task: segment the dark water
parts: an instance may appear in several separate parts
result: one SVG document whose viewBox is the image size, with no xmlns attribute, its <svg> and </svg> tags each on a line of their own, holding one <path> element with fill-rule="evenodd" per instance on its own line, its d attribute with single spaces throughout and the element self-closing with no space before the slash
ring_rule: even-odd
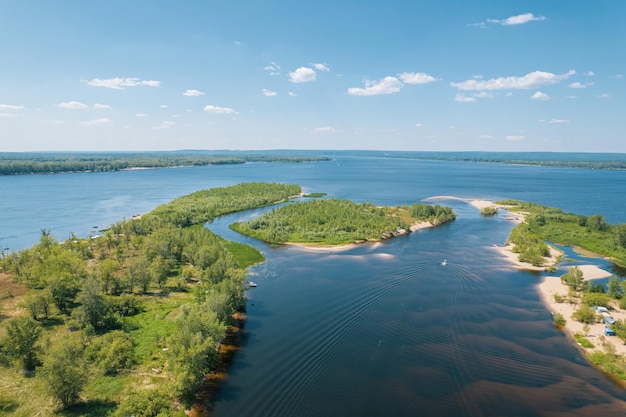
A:
<svg viewBox="0 0 626 417">
<path fill-rule="evenodd" d="M 586 363 L 574 345 L 556 328 L 534 289 L 541 276 L 514 270 L 490 247 L 504 242 L 512 226 L 504 217 L 482 218 L 476 209 L 460 201 L 442 200 L 460 215 L 454 223 L 376 244 L 361 245 L 346 251 L 311 251 L 296 247 L 272 248 L 235 234 L 227 229 L 229 222 L 257 214 L 245 212 L 214 221 L 209 227 L 227 238 L 252 243 L 263 251 L 268 261 L 250 270 L 251 278 L 260 285 L 249 291 L 248 317 L 241 350 L 235 355 L 229 377 L 216 396 L 213 411 L 215 416 L 622 416 L 626 414 L 626 391 Z M 199 189 L 252 181 L 296 182 L 311 192 L 327 192 L 329 196 L 389 205 L 415 202 L 436 195 L 489 199 L 510 198 L 532 201 L 581 214 L 602 213 L 610 223 L 626 223 L 625 172 L 363 158 L 341 158 L 332 162 L 309 164 L 254 164 L 110 173 L 15 177 L 0 177 L 0 244 L 13 248 L 28 247 L 38 239 L 40 228 L 50 228 L 61 241 L 71 232 L 86 236 L 94 229 L 151 209 L 161 203 Z M 444 257 L 450 262 L 444 268 L 440 263 Z"/>
<path fill-rule="evenodd" d="M 315 251 L 294 247 L 271 248 L 257 244 L 269 260 L 252 270 L 252 277 L 260 286 L 249 291 L 248 317 L 242 349 L 235 358 L 228 379 L 214 400 L 213 414 L 219 416 L 497 416 L 624 415 L 626 392 L 585 362 L 570 340 L 554 327 L 551 316 L 540 301 L 534 287 L 541 276 L 514 270 L 490 247 L 505 240 L 512 225 L 504 217 L 483 218 L 469 205 L 447 200 L 460 216 L 455 222 L 433 230 L 426 230 L 376 245 L 362 245 L 346 251 Z M 229 223 L 248 214 L 218 220 L 209 228 L 234 240 L 237 236 L 226 228 Z M 444 256 L 450 262 L 444 267 L 440 264 Z"/>
</svg>

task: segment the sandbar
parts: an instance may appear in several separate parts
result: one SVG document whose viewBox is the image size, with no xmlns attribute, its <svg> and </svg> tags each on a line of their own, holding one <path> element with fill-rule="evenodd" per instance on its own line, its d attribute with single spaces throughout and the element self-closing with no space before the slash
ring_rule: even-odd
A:
<svg viewBox="0 0 626 417">
<path fill-rule="evenodd" d="M 617 354 L 626 354 L 626 344 L 616 336 L 604 336 L 605 325 L 600 321 L 589 325 L 588 329 L 585 329 L 585 324 L 572 319 L 572 315 L 581 305 L 581 299 L 573 299 L 568 298 L 569 287 L 561 281 L 560 277 L 544 276 L 541 282 L 536 287 L 542 301 L 546 307 L 554 316 L 560 312 L 566 320 L 564 330 L 570 339 L 579 346 L 582 351 L 602 350 L 602 341 L 612 344 Z M 519 261 L 518 254 L 512 252 L 513 245 L 498 246 L 494 244 L 493 248 L 499 252 L 512 265 L 519 269 L 533 271 L 546 271 L 546 266 L 538 267 Z M 595 265 L 576 265 L 583 273 L 583 279 L 588 281 L 607 278 L 613 275 L 609 272 Z M 562 253 L 550 245 L 550 256 L 545 258 L 548 265 L 556 265 Z M 584 335 L 596 347 L 592 348 L 584 348 L 576 341 L 574 334 Z M 471 200 L 470 204 L 479 209 L 490 206 L 498 208 L 507 208 L 482 200 Z M 615 308 L 610 310 L 611 315 L 615 320 L 626 319 L 626 311 Z M 555 300 L 554 294 L 559 294 L 564 301 L 560 303 Z M 516 213 L 517 221 L 524 215 Z"/>
</svg>

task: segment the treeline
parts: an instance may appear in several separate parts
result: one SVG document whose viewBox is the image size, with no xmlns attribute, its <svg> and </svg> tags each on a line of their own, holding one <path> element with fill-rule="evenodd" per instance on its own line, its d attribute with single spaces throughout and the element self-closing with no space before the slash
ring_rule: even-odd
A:
<svg viewBox="0 0 626 417">
<path fill-rule="evenodd" d="M 515 200 L 503 200 L 496 203 L 508 206 L 511 211 L 526 213 L 525 221 L 516 226 L 509 237 L 509 241 L 515 244 L 514 251 L 520 253 L 520 259 L 538 266 L 544 264 L 541 256 L 545 256 L 548 250 L 545 241 L 570 246 L 576 246 L 612 259 L 616 263 L 626 266 L 626 224 L 616 225 L 608 224 L 603 216 L 599 214 L 584 216 L 564 212 L 558 209 Z"/>
<path fill-rule="evenodd" d="M 456 216 L 452 209 L 448 207 L 417 204 L 411 206 L 389 207 L 378 207 L 368 203 L 358 204 L 350 201 L 333 199 L 322 199 L 305 202 L 292 203 L 270 211 L 257 218 L 247 222 L 235 223 L 230 226 L 234 231 L 271 243 L 291 243 L 343 244 L 388 238 L 396 234 L 401 230 L 409 230 L 411 225 L 417 222 L 428 221 L 435 225 L 454 220 Z"/>
<path fill-rule="evenodd" d="M 138 168 L 159 168 L 232 164 L 243 164 L 247 162 L 282 162 L 297 163 L 330 160 L 329 158 L 314 156 L 282 155 L 260 155 L 256 154 L 246 155 L 216 155 L 192 153 L 193 154 L 175 153 L 114 153 L 110 154 L 90 153 L 0 153 L 0 175 L 46 174 L 53 173 L 86 172 L 102 172 Z"/>
<path fill-rule="evenodd" d="M 0 392 L 0 410 L 19 410 L 23 416 L 50 408 L 50 399 L 54 400 L 64 409 L 86 409 L 89 415 L 137 416 L 184 415 L 174 404 L 190 404 L 204 378 L 216 365 L 220 344 L 233 321 L 234 314 L 245 309 L 245 267 L 263 259 L 259 252 L 243 245 L 231 245 L 201 225 L 215 216 L 283 200 L 301 191 L 297 185 L 247 183 L 230 187 L 203 191 L 170 202 L 139 218 L 115 223 L 102 237 L 82 239 L 72 236 L 64 242 L 58 242 L 44 229 L 39 242 L 30 249 L 11 253 L 0 259 L 0 271 L 30 289 L 17 305 L 2 310 L 0 337 L 0 380 L 2 387 L 15 386 L 15 365 L 25 373 L 18 385 L 28 387 L 28 398 L 9 388 Z"/>
</svg>

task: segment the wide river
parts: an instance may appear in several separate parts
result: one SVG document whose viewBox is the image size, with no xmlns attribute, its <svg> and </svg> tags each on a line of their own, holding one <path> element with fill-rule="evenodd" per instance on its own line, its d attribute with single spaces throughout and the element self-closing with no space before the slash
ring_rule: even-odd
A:
<svg viewBox="0 0 626 417">
<path fill-rule="evenodd" d="M 227 238 L 255 245 L 268 259 L 248 272 L 259 287 L 250 289 L 245 334 L 226 381 L 214 399 L 212 410 L 215 416 L 617 416 L 626 415 L 626 391 L 587 363 L 576 348 L 553 324 L 551 315 L 541 302 L 535 288 L 542 276 L 515 270 L 491 248 L 504 242 L 513 225 L 505 216 L 484 219 L 475 208 L 458 200 L 439 200 L 457 211 L 458 220 L 436 229 L 422 231 L 377 244 L 364 244 L 345 251 L 314 251 L 292 246 L 272 248 L 228 230 L 230 222 L 258 215 L 259 211 L 239 213 L 215 221 L 208 227 Z M 324 192 L 333 197 L 390 205 L 419 202 L 424 198 L 443 195 L 484 199 L 512 198 L 531 201 L 584 215 L 600 213 L 612 224 L 626 223 L 626 172 L 372 158 L 340 157 L 331 162 L 303 164 L 258 164 L 82 174 L 0 177 L 0 245 L 17 250 L 37 242 L 41 229 L 49 229 L 61 241 L 73 233 L 85 237 L 99 228 L 195 190 L 251 181 L 296 182 L 308 192 Z"/>
</svg>

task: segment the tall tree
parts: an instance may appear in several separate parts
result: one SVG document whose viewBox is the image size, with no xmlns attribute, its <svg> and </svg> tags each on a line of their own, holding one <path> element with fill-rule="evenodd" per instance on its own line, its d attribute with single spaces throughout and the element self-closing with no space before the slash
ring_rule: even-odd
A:
<svg viewBox="0 0 626 417">
<path fill-rule="evenodd" d="M 4 350 L 10 358 L 18 361 L 24 370 L 32 372 L 37 364 L 40 351 L 40 347 L 37 343 L 41 336 L 42 330 L 41 325 L 36 321 L 30 317 L 23 316 L 10 319 L 6 325 L 6 338 L 4 346 Z"/>
</svg>

